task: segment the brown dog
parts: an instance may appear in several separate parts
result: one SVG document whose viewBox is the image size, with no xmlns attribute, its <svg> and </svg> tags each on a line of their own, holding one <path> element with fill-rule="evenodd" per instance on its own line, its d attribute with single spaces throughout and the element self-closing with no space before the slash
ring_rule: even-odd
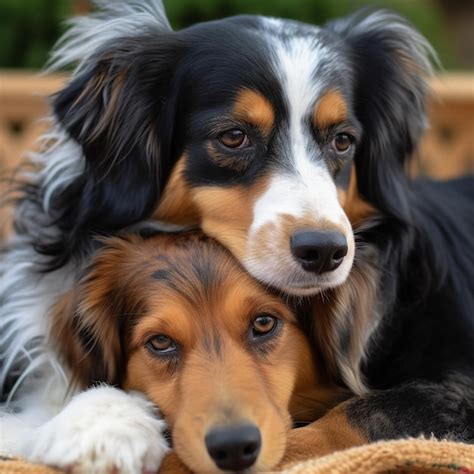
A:
<svg viewBox="0 0 474 474">
<path fill-rule="evenodd" d="M 54 338 L 78 382 L 83 386 L 100 381 L 143 392 L 159 407 L 170 429 L 175 453 L 192 471 L 207 472 L 221 469 L 237 471 L 245 469 L 264 471 L 275 467 L 283 457 L 292 419 L 311 421 L 326 408 L 326 401 L 335 397 L 332 389 L 325 386 L 323 373 L 318 373 L 310 347 L 294 316 L 282 299 L 267 292 L 245 272 L 231 254 L 211 239 L 194 232 L 180 235 L 158 235 L 145 240 L 138 236 L 108 239 L 93 261 L 79 285 L 62 299 L 53 312 Z M 178 469 L 176 456 L 170 456 L 162 468 L 171 471 Z M 296 452 L 288 459 L 305 457 L 299 446 L 295 445 Z"/>
</svg>

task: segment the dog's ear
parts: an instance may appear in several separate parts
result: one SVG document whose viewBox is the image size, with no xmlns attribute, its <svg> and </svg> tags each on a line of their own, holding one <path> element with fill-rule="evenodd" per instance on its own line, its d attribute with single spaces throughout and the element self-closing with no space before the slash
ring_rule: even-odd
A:
<svg viewBox="0 0 474 474">
<path fill-rule="evenodd" d="M 84 387 L 101 382 L 120 386 L 126 367 L 128 340 L 133 325 L 137 318 L 145 310 L 144 303 L 140 298 L 140 286 L 144 284 L 141 271 L 133 272 L 133 268 L 139 268 L 136 261 L 124 245 L 128 242 L 140 246 L 141 239 L 129 237 L 127 240 L 120 238 L 107 239 L 107 247 L 99 250 L 86 269 L 83 277 L 74 288 L 65 294 L 52 309 L 50 322 L 52 342 L 72 374 L 72 383 Z"/>
<path fill-rule="evenodd" d="M 167 35 L 122 40 L 110 45 L 110 50 L 100 53 L 92 60 L 89 68 L 71 81 L 55 98 L 53 105 L 56 118 L 67 131 L 82 147 L 85 163 L 84 172 L 58 197 L 61 214 L 58 219 L 59 224 L 71 237 L 113 231 L 138 221 L 150 214 L 158 201 L 161 189 L 172 167 L 170 152 L 174 114 L 173 94 L 176 94 L 172 76 L 179 53 L 179 46 Z"/>
<path fill-rule="evenodd" d="M 433 50 L 425 38 L 402 18 L 395 14 L 385 11 L 370 12 L 363 10 L 349 17 L 330 23 L 327 28 L 344 38 L 344 47 L 349 53 L 355 75 L 354 99 L 356 115 L 363 127 L 363 137 L 355 158 L 358 185 L 360 194 L 378 209 L 402 221 L 411 220 L 407 197 L 406 161 L 412 154 L 426 126 L 425 105 L 427 94 L 427 79 L 432 73 L 431 60 L 436 60 Z"/>
<path fill-rule="evenodd" d="M 176 70 L 186 46 L 170 28 L 160 0 L 118 0 L 114 2 L 101 2 L 99 12 L 72 21 L 72 25 L 53 53 L 52 68 L 56 69 L 72 65 L 77 66 L 71 80 L 53 99 L 53 112 L 61 128 L 81 146 L 83 158 L 78 152 L 79 169 L 74 180 L 57 187 L 50 211 L 55 223 L 62 230 L 64 248 L 44 249 L 44 253 L 55 255 L 59 267 L 72 255 L 84 249 L 92 234 L 107 234 L 139 221 L 151 214 L 158 201 L 161 190 L 173 165 L 170 149 L 172 140 L 176 105 L 179 95 L 179 80 Z"/>
</svg>

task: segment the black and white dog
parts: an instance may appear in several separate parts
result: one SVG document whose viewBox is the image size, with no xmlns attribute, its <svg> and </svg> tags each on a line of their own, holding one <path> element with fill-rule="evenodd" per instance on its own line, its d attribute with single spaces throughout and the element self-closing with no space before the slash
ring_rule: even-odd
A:
<svg viewBox="0 0 474 474">
<path fill-rule="evenodd" d="M 474 181 L 470 178 L 448 183 L 409 180 L 405 167 L 425 127 L 426 78 L 430 75 L 432 51 L 425 39 L 399 16 L 383 11 L 357 13 L 320 28 L 293 21 L 255 16 L 241 16 L 197 25 L 173 33 L 159 0 L 100 2 L 100 12 L 75 20 L 52 56 L 53 67 L 77 66 L 68 85 L 53 98 L 55 125 L 45 139 L 44 151 L 35 158 L 39 170 L 26 176 L 22 196 L 17 204 L 16 233 L 5 247 L 1 264 L 0 309 L 3 398 L 21 414 L 2 419 L 12 427 L 3 444 L 22 448 L 29 457 L 61 466 L 94 465 L 97 438 L 105 440 L 102 461 L 131 472 L 157 467 L 166 448 L 161 439 L 161 425 L 143 399 L 106 386 L 82 393 L 58 416 L 48 421 L 62 407 L 69 382 L 68 372 L 49 337 L 48 312 L 58 297 L 74 284 L 94 247 L 95 236 L 109 235 L 152 219 L 174 228 L 198 226 L 226 246 L 255 278 L 298 300 L 303 322 L 314 335 L 315 349 L 323 355 L 331 383 L 345 387 L 354 395 L 342 408 L 345 427 L 369 440 L 426 434 L 474 442 Z M 106 408 L 120 399 L 122 412 L 142 413 L 110 434 L 106 423 L 118 413 Z M 39 427 L 27 437 L 20 424 Z M 117 447 L 124 432 L 133 444 Z M 100 421 L 103 430 L 89 432 Z M 88 334 L 83 343 L 94 345 Z"/>
</svg>

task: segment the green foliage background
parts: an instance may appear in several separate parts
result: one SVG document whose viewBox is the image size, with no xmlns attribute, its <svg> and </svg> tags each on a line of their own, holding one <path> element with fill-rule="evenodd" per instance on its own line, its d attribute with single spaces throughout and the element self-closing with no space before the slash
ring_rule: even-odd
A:
<svg viewBox="0 0 474 474">
<path fill-rule="evenodd" d="M 409 18 L 431 42 L 439 54 L 444 68 L 451 68 L 457 66 L 453 53 L 453 45 L 443 28 L 442 17 L 433 0 L 165 0 L 165 4 L 171 23 L 176 30 L 197 22 L 241 13 L 260 14 L 290 18 L 321 25 L 329 19 L 347 14 L 359 7 L 369 5 L 392 9 Z M 48 52 L 64 28 L 64 20 L 71 15 L 74 0 L 0 0 L 0 67 L 29 68 L 41 68 L 47 59 Z"/>
</svg>

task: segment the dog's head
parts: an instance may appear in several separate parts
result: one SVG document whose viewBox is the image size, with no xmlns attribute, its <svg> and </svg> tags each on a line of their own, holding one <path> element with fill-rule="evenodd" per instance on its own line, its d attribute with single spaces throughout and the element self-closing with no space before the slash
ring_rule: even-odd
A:
<svg viewBox="0 0 474 474">
<path fill-rule="evenodd" d="M 403 220 L 410 218 L 405 195 L 404 161 L 412 152 L 424 127 L 425 77 L 430 71 L 430 47 L 422 36 L 398 16 L 387 12 L 361 13 L 320 28 L 293 21 L 260 17 L 242 16 L 197 25 L 173 33 L 159 13 L 152 11 L 158 2 L 149 1 L 127 7 L 115 7 L 103 15 L 78 25 L 71 35 L 75 49 L 66 43 L 60 57 L 75 56 L 83 61 L 72 81 L 56 98 L 53 106 L 58 120 L 82 146 L 86 160 L 85 170 L 75 183 L 73 200 L 67 192 L 64 198 L 73 207 L 64 215 L 66 232 L 72 241 L 91 232 L 110 232 L 150 216 L 177 224 L 196 225 L 225 245 L 255 278 L 294 295 L 310 294 L 342 284 L 350 273 L 355 251 L 353 227 L 375 211 Z"/>
<path fill-rule="evenodd" d="M 108 239 L 93 259 L 81 282 L 58 303 L 52 314 L 53 338 L 76 380 L 84 386 L 102 381 L 143 392 L 160 408 L 171 430 L 174 448 L 183 461 L 195 472 L 210 472 L 218 469 L 240 471 L 250 467 L 260 470 L 269 470 L 279 461 L 284 452 L 287 432 L 291 425 L 289 407 L 299 417 L 312 415 L 303 413 L 305 402 L 312 392 L 322 391 L 309 345 L 292 312 L 281 299 L 268 293 L 248 275 L 230 253 L 215 242 L 196 233 L 177 235 L 160 235 L 144 240 L 138 237 Z"/>
</svg>

